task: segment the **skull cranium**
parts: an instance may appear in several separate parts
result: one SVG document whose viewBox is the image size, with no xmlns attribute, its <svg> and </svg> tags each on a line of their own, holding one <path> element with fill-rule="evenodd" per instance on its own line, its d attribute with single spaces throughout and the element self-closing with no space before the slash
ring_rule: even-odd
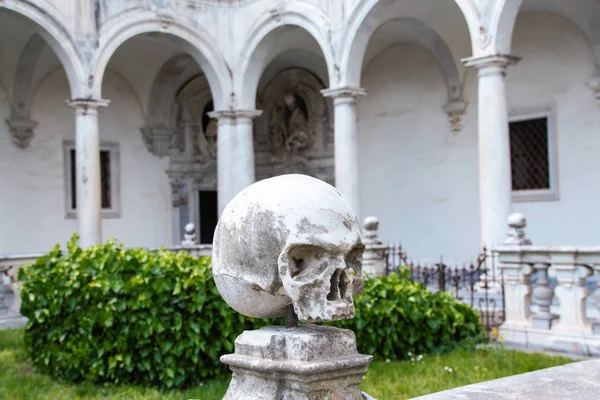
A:
<svg viewBox="0 0 600 400">
<path fill-rule="evenodd" d="M 253 317 L 278 317 L 284 315 L 287 308 L 291 303 L 300 320 L 307 322 L 328 321 L 352 318 L 355 312 L 353 298 L 363 290 L 362 266 L 362 254 L 364 250 L 357 217 L 349 204 L 337 190 L 323 181 L 304 175 L 284 175 L 255 183 L 237 195 L 225 209 L 215 231 L 213 250 L 213 273 L 218 290 L 229 305 L 242 314 Z"/>
</svg>

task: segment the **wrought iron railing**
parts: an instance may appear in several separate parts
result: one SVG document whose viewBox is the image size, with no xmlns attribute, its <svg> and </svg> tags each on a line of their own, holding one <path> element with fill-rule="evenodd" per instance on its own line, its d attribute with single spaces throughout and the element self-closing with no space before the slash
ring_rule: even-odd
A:
<svg viewBox="0 0 600 400">
<path fill-rule="evenodd" d="M 460 265 L 447 263 L 441 256 L 439 261 L 431 263 L 412 262 L 400 245 L 389 245 L 384 255 L 386 263 L 385 270 L 386 274 L 397 272 L 402 268 L 409 268 L 411 280 L 419 283 L 431 291 L 451 292 L 456 299 L 469 305 L 478 311 L 482 322 L 488 332 L 498 328 L 504 321 L 504 285 L 495 264 L 496 257 L 494 253 L 484 248 L 475 261 Z"/>
</svg>

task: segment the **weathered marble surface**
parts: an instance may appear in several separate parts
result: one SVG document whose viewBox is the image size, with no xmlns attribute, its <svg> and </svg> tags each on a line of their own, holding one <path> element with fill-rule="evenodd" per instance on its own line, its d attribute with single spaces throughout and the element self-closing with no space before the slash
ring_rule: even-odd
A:
<svg viewBox="0 0 600 400">
<path fill-rule="evenodd" d="M 360 384 L 373 356 L 362 355 L 357 352 L 355 336 L 352 331 L 330 327 L 311 325 L 302 325 L 298 328 L 268 327 L 253 331 L 246 331 L 235 340 L 235 354 L 221 356 L 221 361 L 229 366 L 233 371 L 233 377 L 224 400 L 243 400 L 275 399 L 298 400 L 321 399 L 362 400 L 370 397 L 364 397 L 360 390 Z"/>
<path fill-rule="evenodd" d="M 600 360 L 590 360 L 514 376 L 454 389 L 416 398 L 420 400 L 451 400 L 455 399 L 476 400 L 600 400 Z"/>
<path fill-rule="evenodd" d="M 212 261 L 215 282 L 222 297 L 235 310 L 245 315 L 258 318 L 283 316 L 291 303 L 300 320 L 305 322 L 328 321 L 352 318 L 355 313 L 353 297 L 363 291 L 362 260 L 364 248 L 357 216 L 346 199 L 332 186 L 320 180 L 304 175 L 290 174 L 267 179 L 253 184 L 237 195 L 226 207 L 215 230 Z"/>
</svg>

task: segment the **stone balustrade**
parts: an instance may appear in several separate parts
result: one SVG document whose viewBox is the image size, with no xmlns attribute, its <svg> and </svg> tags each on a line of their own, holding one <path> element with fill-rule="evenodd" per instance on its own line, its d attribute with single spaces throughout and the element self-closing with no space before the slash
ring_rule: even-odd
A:
<svg viewBox="0 0 600 400">
<path fill-rule="evenodd" d="M 500 328 L 500 333 L 508 344 L 529 349 L 557 351 L 588 356 L 600 356 L 600 320 L 591 317 L 592 311 L 588 304 L 593 303 L 600 310 L 600 280 L 596 278 L 600 273 L 600 247 L 541 246 L 532 244 L 524 236 L 525 218 L 521 215 L 514 215 L 509 218 L 510 230 L 509 237 L 505 243 L 495 249 L 504 285 L 505 309 L 505 321 Z M 592 295 L 589 286 L 589 279 L 595 279 L 597 283 Z"/>
<path fill-rule="evenodd" d="M 31 254 L 0 255 L 0 329 L 22 326 L 26 324 L 27 320 L 19 314 L 21 305 L 20 292 L 22 283 L 18 279 L 19 270 L 25 266 L 35 262 L 37 258 L 43 256 L 43 253 L 35 253 Z M 192 224 L 187 224 L 185 230 L 184 239 L 180 245 L 166 248 L 164 249 L 177 252 L 186 252 L 194 257 L 210 256 L 212 251 L 212 245 L 200 245 L 195 242 L 195 226 Z M 148 249 L 152 251 L 156 251 L 159 249 Z"/>
</svg>

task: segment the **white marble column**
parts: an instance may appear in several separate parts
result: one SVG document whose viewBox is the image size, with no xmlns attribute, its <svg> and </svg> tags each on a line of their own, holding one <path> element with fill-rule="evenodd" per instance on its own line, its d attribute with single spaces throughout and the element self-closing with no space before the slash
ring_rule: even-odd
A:
<svg viewBox="0 0 600 400">
<path fill-rule="evenodd" d="M 220 216 L 225 207 L 234 196 L 233 183 L 235 179 L 235 160 L 236 154 L 235 115 L 234 111 L 215 111 L 208 114 L 210 118 L 218 119 L 217 147 L 217 180 L 218 212 Z"/>
<path fill-rule="evenodd" d="M 248 186 L 255 182 L 255 166 L 254 147 L 253 124 L 253 119 L 259 117 L 263 112 L 259 110 L 238 110 L 236 113 L 236 134 L 237 138 L 236 159 L 236 167 L 237 171 L 234 190 L 236 194 Z"/>
<path fill-rule="evenodd" d="M 68 106 L 75 108 L 76 161 L 76 194 L 78 229 L 80 240 L 80 246 L 85 247 L 102 243 L 101 194 L 98 114 L 98 108 L 107 106 L 109 101 L 105 100 L 83 99 L 78 99 L 68 102 Z"/>
<path fill-rule="evenodd" d="M 489 248 L 502 243 L 506 236 L 507 232 L 506 220 L 510 214 L 512 198 L 511 167 L 506 90 L 504 80 L 507 66 L 515 63 L 520 59 L 507 55 L 494 55 L 482 57 L 465 59 L 465 65 L 475 67 L 478 71 L 478 117 L 480 213 L 481 233 L 482 245 Z"/>
<path fill-rule="evenodd" d="M 239 110 L 237 111 L 219 111 L 211 112 L 209 116 L 218 120 L 217 159 L 218 211 L 220 215 L 228 203 L 243 189 L 255 182 L 255 175 L 252 119 L 262 112 L 254 110 Z"/>
<path fill-rule="evenodd" d="M 346 87 L 341 88 L 329 89 L 321 91 L 324 96 L 333 98 L 334 108 L 334 129 L 335 173 L 335 186 L 347 199 L 357 214 L 360 212 L 359 204 L 358 167 L 358 145 L 357 141 L 358 129 L 358 119 L 356 105 L 356 98 L 361 95 L 366 95 L 366 91 L 362 88 Z"/>
</svg>

